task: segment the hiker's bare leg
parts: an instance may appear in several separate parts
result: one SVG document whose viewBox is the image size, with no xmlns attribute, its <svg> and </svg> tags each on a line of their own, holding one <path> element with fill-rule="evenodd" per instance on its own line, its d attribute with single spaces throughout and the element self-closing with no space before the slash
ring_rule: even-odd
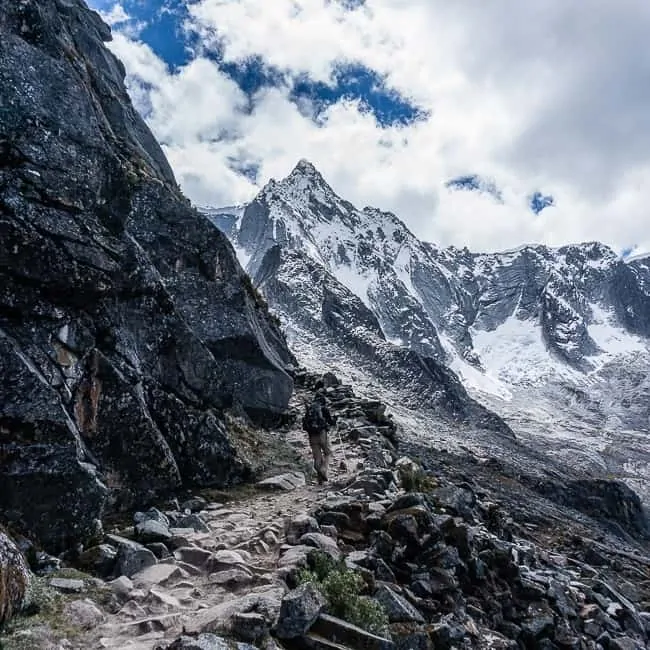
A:
<svg viewBox="0 0 650 650">
<path fill-rule="evenodd" d="M 322 475 L 322 471 L 323 457 L 321 449 L 321 435 L 309 435 L 309 441 L 314 461 L 314 469 L 320 478 Z"/>
<path fill-rule="evenodd" d="M 332 454 L 332 450 L 330 445 L 327 430 L 320 435 L 320 444 L 322 455 L 322 466 L 321 472 L 324 478 L 327 479 L 328 475 L 329 466 Z"/>
</svg>

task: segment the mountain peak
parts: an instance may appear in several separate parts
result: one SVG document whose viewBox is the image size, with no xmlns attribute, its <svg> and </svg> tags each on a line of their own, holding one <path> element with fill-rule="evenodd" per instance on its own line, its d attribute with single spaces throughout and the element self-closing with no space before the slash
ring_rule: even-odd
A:
<svg viewBox="0 0 650 650">
<path fill-rule="evenodd" d="M 298 174 L 303 175 L 316 175 L 320 176 L 320 174 L 314 165 L 308 160 L 304 158 L 301 158 L 296 165 L 290 175 Z"/>
<path fill-rule="evenodd" d="M 312 196 L 317 198 L 321 202 L 329 203 L 335 200 L 336 194 L 313 164 L 305 159 L 300 159 L 288 176 L 278 182 L 270 183 L 268 187 L 275 193 L 282 195 L 287 199 L 291 197 L 300 199 L 301 204 L 306 197 Z"/>
<path fill-rule="evenodd" d="M 300 159 L 289 175 L 282 181 L 282 184 L 299 185 L 303 190 L 311 187 L 318 187 L 324 189 L 329 187 L 322 175 L 311 162 L 303 158 L 304 159 Z"/>
<path fill-rule="evenodd" d="M 312 163 L 303 157 L 297 163 L 289 174 L 285 177 L 278 181 L 274 178 L 270 179 L 262 191 L 263 194 L 269 192 L 286 191 L 288 190 L 291 194 L 308 192 L 316 188 L 330 188 L 320 173 Z"/>
</svg>

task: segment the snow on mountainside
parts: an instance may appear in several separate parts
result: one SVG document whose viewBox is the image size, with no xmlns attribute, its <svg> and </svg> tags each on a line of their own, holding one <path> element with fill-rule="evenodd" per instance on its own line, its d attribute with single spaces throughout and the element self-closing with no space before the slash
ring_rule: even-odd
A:
<svg viewBox="0 0 650 650">
<path fill-rule="evenodd" d="M 270 182 L 249 205 L 205 211 L 215 224 L 229 235 L 240 260 L 281 319 L 294 353 L 303 364 L 313 368 L 330 368 L 388 402 L 408 435 L 448 449 L 471 448 L 478 454 L 495 455 L 529 471 L 537 471 L 620 477 L 650 502 L 650 257 L 621 260 L 606 246 L 593 242 L 555 248 L 530 244 L 499 253 L 473 253 L 466 249 L 443 248 L 419 240 L 396 215 L 373 208 L 359 209 L 338 196 L 309 162 L 302 160 L 285 180 Z M 518 442 L 510 442 L 513 431 Z"/>
<path fill-rule="evenodd" d="M 554 248 L 533 244 L 498 253 L 473 253 L 466 249 L 444 248 L 420 241 L 396 215 L 367 207 L 361 210 L 336 195 L 312 164 L 302 160 L 285 180 L 271 181 L 247 207 L 207 212 L 215 224 L 229 235 L 241 261 L 282 320 L 299 360 L 355 369 L 398 396 L 399 405 L 447 412 L 473 425 L 506 430 L 484 411 L 479 411 L 469 394 L 506 421 L 520 439 L 545 440 L 546 452 L 617 474 L 627 467 L 637 488 L 650 473 L 648 434 L 650 430 L 650 263 L 647 256 L 623 262 L 608 246 L 593 242 Z M 469 396 L 455 379 L 459 377 Z"/>
<path fill-rule="evenodd" d="M 649 302 L 645 290 L 648 276 L 647 258 L 625 265 L 610 249 L 596 242 L 553 249 L 542 246 L 526 246 L 499 254 L 476 254 L 453 248 L 442 249 L 419 241 L 395 215 L 370 208 L 359 210 L 336 195 L 312 165 L 303 159 L 283 182 L 271 181 L 246 209 L 210 211 L 213 221 L 229 235 L 249 272 L 254 276 L 267 250 L 276 245 L 306 254 L 352 292 L 375 314 L 387 340 L 448 363 L 470 382 L 475 370 L 511 383 L 539 382 L 548 374 L 578 376 L 595 370 L 619 355 L 647 351 Z"/>
</svg>

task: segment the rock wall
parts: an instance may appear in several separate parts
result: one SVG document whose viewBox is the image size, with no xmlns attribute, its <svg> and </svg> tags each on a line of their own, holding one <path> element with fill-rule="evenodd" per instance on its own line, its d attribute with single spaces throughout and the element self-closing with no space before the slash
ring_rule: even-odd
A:
<svg viewBox="0 0 650 650">
<path fill-rule="evenodd" d="M 0 511 L 4 517 L 56 549 L 93 535 L 105 505 L 127 505 L 136 492 L 139 501 L 182 484 L 229 484 L 246 476 L 246 464 L 219 413 L 238 404 L 256 419 L 274 418 L 285 410 L 293 385 L 286 371 L 292 360 L 282 335 L 242 272 L 229 242 L 182 195 L 160 147 L 129 101 L 123 82 L 124 66 L 104 47 L 111 30 L 79 0 L 0 0 Z"/>
</svg>

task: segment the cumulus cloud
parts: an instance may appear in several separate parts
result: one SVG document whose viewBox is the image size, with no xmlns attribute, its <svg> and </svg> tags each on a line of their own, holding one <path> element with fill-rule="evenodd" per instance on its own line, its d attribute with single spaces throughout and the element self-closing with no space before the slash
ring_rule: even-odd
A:
<svg viewBox="0 0 650 650">
<path fill-rule="evenodd" d="M 188 4 L 183 33 L 200 35 L 194 60 L 174 70 L 130 34 L 117 34 L 112 47 L 127 65 L 130 93 L 164 147 L 184 190 L 196 203 L 220 205 L 249 200 L 269 177 L 284 177 L 301 157 L 311 159 L 338 193 L 360 206 L 371 205 L 396 212 L 419 236 L 432 241 L 483 250 L 508 248 L 526 242 L 544 242 L 556 246 L 570 241 L 600 239 L 620 250 L 637 246 L 636 252 L 650 249 L 650 131 L 647 34 L 650 29 L 650 6 L 642 0 L 592 0 L 588 10 L 578 3 L 555 0 L 473 2 L 437 0 L 367 0 L 350 11 L 350 4 L 333 0 L 198 0 Z M 408 124 L 381 124 L 360 98 L 342 97 L 319 112 L 316 120 L 309 99 L 292 97 L 292 81 L 303 78 L 334 85 L 339 67 L 352 63 L 373 71 L 406 100 L 426 112 L 427 117 Z M 284 83 L 262 87 L 249 97 L 223 69 L 222 62 L 241 63 L 254 57 L 281 73 Z M 503 197 L 500 203 L 487 194 L 448 190 L 445 181 L 468 173 L 494 179 Z M 556 204 L 535 215 L 529 208 L 529 198 L 536 190 L 553 196 Z M 255 176 L 240 174 L 241 168 L 258 170 Z"/>
<path fill-rule="evenodd" d="M 122 5 L 118 3 L 114 5 L 107 11 L 99 11 L 99 14 L 106 23 L 111 26 L 116 26 L 122 23 L 128 22 L 131 18 Z"/>
</svg>

